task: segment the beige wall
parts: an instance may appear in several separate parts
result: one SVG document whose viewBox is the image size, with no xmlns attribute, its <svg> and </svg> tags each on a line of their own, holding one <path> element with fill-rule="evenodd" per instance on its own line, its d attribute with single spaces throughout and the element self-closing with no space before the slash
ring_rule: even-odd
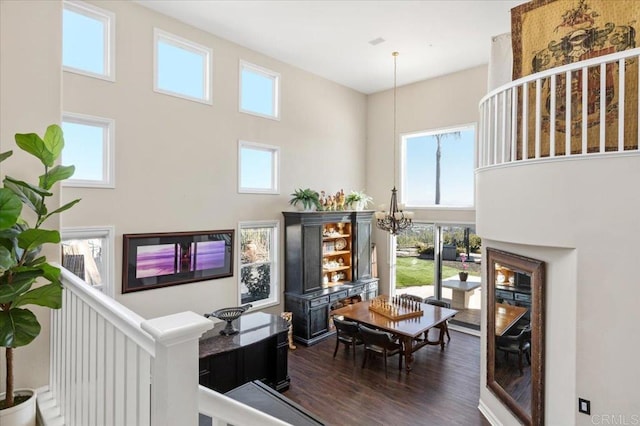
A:
<svg viewBox="0 0 640 426">
<path fill-rule="evenodd" d="M 475 124 L 478 120 L 478 104 L 485 92 L 487 76 L 487 66 L 481 66 L 441 77 L 404 86 L 397 88 L 397 134 L 444 128 L 466 124 Z M 368 96 L 367 129 L 367 192 L 374 197 L 374 205 L 384 204 L 389 205 L 393 180 L 394 143 L 393 138 L 393 91 L 389 90 Z M 416 219 L 428 222 L 455 223 L 475 223 L 475 211 L 471 209 L 458 209 L 430 208 L 428 209 L 414 209 Z M 375 229 L 374 237 L 378 250 L 378 268 L 381 279 L 380 286 L 383 293 L 389 293 L 389 257 L 387 233 Z M 398 69 L 400 74 L 402 54 L 400 55 Z M 399 150 L 399 141 L 394 147 Z"/>
<path fill-rule="evenodd" d="M 14 133 L 35 133 L 43 135 L 48 125 L 60 122 L 61 100 L 60 84 L 61 70 L 61 4 L 57 2 L 43 1 L 20 2 L 14 1 L 0 1 L 0 152 L 14 150 L 13 157 L 2 163 L 2 176 L 7 175 L 33 182 L 42 173 L 41 164 L 15 146 Z M 15 350 L 15 383 L 17 388 L 25 387 L 36 388 L 45 385 L 48 381 L 49 310 L 29 306 L 36 314 L 42 326 L 41 333 L 32 344 Z M 5 378 L 5 352 L 3 348 L 0 352 L 0 392 L 4 392 Z M 58 257 L 58 249 L 47 248 L 46 255 L 55 261 Z M 48 229 L 58 229 L 59 221 L 56 217 L 47 222 Z M 56 194 L 51 200 L 52 207 L 60 200 Z"/>
<path fill-rule="evenodd" d="M 640 158 L 637 154 L 551 162 L 511 167 L 499 167 L 477 173 L 477 220 L 484 247 L 496 247 L 540 259 L 547 263 L 546 298 L 546 424 L 593 424 L 591 417 L 577 413 L 577 398 L 591 399 L 591 414 L 601 416 L 608 415 L 625 416 L 628 422 L 640 414 L 640 400 L 636 386 L 640 381 L 640 369 L 635 367 L 640 346 L 638 335 L 640 287 L 634 275 L 640 226 L 637 216 L 640 200 L 636 186 L 640 178 Z M 494 396 L 484 388 L 485 380 L 482 373 L 481 399 L 507 425 L 514 418 L 500 408 Z M 509 203 L 495 203 L 506 198 Z M 603 417 L 593 417 L 598 422 Z"/>
<path fill-rule="evenodd" d="M 234 277 L 188 284 L 121 295 L 122 234 L 133 233 L 235 229 L 240 220 L 281 220 L 281 211 L 290 209 L 288 201 L 294 188 L 305 187 L 329 191 L 361 189 L 365 182 L 365 144 L 366 96 L 359 93 L 226 41 L 130 2 L 97 2 L 100 6 L 116 13 L 116 82 L 112 83 L 67 72 L 63 76 L 63 111 L 113 118 L 116 123 L 116 189 L 64 188 L 64 201 L 81 196 L 83 202 L 62 218 L 63 227 L 115 225 L 115 287 L 117 300 L 146 318 L 187 310 L 202 312 L 237 304 L 238 272 Z M 213 105 L 207 105 L 153 92 L 153 31 L 155 27 L 212 48 L 214 68 Z M 281 195 L 237 194 L 237 145 L 239 139 L 274 145 L 281 147 Z M 238 113 L 238 70 L 240 58 L 281 73 L 281 121 L 276 121 Z M 280 313 L 282 305 L 269 310 Z"/>
</svg>

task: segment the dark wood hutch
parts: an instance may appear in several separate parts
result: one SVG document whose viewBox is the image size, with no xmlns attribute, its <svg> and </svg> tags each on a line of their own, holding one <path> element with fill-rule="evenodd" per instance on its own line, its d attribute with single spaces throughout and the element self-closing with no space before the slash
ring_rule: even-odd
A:
<svg viewBox="0 0 640 426">
<path fill-rule="evenodd" d="M 332 212 L 283 212 L 285 220 L 285 310 L 293 312 L 293 333 L 296 340 L 307 345 L 313 344 L 333 334 L 330 325 L 329 310 L 359 296 L 363 300 L 369 300 L 378 294 L 378 279 L 372 277 L 372 259 L 371 240 L 373 211 L 334 211 Z"/>
</svg>

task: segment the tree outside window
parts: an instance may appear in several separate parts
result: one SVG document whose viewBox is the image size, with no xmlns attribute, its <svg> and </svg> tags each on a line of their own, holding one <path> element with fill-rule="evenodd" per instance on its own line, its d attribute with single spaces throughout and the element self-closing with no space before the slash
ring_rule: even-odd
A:
<svg viewBox="0 0 640 426">
<path fill-rule="evenodd" d="M 433 206 L 456 207 L 474 207 L 474 167 L 475 125 L 434 131 L 426 131 L 402 136 L 402 199 L 404 204 L 411 207 L 428 207 Z"/>
<path fill-rule="evenodd" d="M 252 303 L 255 307 L 278 302 L 279 288 L 277 278 L 277 248 L 278 222 L 249 222 L 240 224 L 240 304 Z"/>
</svg>

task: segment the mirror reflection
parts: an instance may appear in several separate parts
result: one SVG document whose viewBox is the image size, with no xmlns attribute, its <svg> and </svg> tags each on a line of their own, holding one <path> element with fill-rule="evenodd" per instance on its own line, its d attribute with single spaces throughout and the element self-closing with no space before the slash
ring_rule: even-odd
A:
<svg viewBox="0 0 640 426">
<path fill-rule="evenodd" d="M 527 414 L 531 416 L 531 309 L 531 274 L 516 271 L 498 263 L 495 263 L 496 282 L 495 287 L 495 369 L 494 373 L 496 382 L 520 405 Z"/>
<path fill-rule="evenodd" d="M 543 404 L 544 379 L 543 370 L 544 300 L 543 296 L 544 282 L 544 262 L 490 248 L 487 248 L 487 385 L 500 400 L 526 425 L 540 425 L 544 423 Z"/>
</svg>

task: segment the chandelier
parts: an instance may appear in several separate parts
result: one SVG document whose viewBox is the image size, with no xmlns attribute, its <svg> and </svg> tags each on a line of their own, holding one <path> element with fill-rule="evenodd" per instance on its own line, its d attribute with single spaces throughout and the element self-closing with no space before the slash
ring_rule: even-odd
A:
<svg viewBox="0 0 640 426">
<path fill-rule="evenodd" d="M 387 213 L 382 205 L 380 211 L 375 211 L 375 216 L 378 228 L 388 232 L 392 235 L 396 235 L 400 233 L 405 229 L 409 229 L 412 225 L 413 212 L 405 212 L 403 204 L 398 204 L 397 200 L 396 177 L 396 135 L 397 129 L 396 116 L 397 104 L 396 100 L 397 84 L 397 60 L 398 52 L 393 52 L 392 55 L 394 58 L 394 76 L 393 99 L 393 104 L 394 108 L 393 113 L 393 150 L 394 154 L 393 169 L 393 174 L 394 184 L 391 196 L 389 210 Z"/>
</svg>

